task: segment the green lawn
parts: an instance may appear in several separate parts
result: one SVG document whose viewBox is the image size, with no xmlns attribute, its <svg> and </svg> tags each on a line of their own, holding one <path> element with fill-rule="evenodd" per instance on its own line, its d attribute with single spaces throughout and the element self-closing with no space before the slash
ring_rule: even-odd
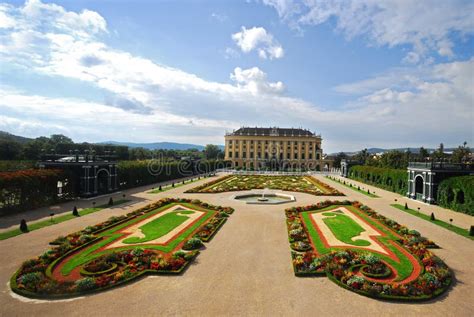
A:
<svg viewBox="0 0 474 317">
<path fill-rule="evenodd" d="M 324 222 L 334 234 L 338 240 L 351 245 L 360 246 L 369 246 L 371 242 L 364 240 L 352 240 L 352 238 L 357 236 L 361 233 L 365 231 L 363 228 L 352 219 L 346 215 L 334 213 L 326 212 L 322 214 L 330 217 L 322 219 Z"/>
<path fill-rule="evenodd" d="M 96 252 L 98 250 L 104 246 L 123 236 L 119 231 L 124 228 L 139 222 L 153 215 L 176 205 L 176 203 L 172 203 L 156 209 L 148 213 L 116 226 L 99 234 L 98 237 L 104 238 L 91 246 L 82 250 L 67 261 L 62 268 L 60 272 L 64 275 L 67 275 L 76 267 L 92 260 L 112 251 L 114 252 L 122 250 L 125 250 L 136 247 L 136 245 L 127 246 Z M 215 214 L 215 212 L 187 203 L 179 203 L 182 205 L 189 208 L 206 212 L 206 214 L 196 221 L 177 237 L 165 245 L 154 245 L 152 244 L 145 246 L 149 249 L 154 249 L 166 252 L 170 252 L 180 243 L 186 239 L 199 227 Z"/>
<path fill-rule="evenodd" d="M 31 231 L 37 230 L 45 227 L 53 225 L 76 218 L 76 216 L 72 215 L 72 211 L 70 212 L 59 216 L 53 217 L 52 222 L 50 219 L 32 223 L 33 224 L 28 224 L 28 230 Z M 103 204 L 96 207 L 82 209 L 77 211 L 81 217 L 101 210 L 107 208 L 111 207 L 107 204 Z M 0 240 L 4 240 L 12 237 L 17 236 L 23 233 L 19 228 L 0 233 Z M 115 202 L 113 206 L 115 206 L 131 201 L 123 199 L 124 200 L 119 200 Z"/>
<path fill-rule="evenodd" d="M 397 204 L 392 204 L 391 206 L 405 212 L 420 218 L 431 222 L 435 224 L 467 238 L 474 240 L 474 236 L 470 236 L 469 234 L 469 230 L 462 228 L 456 226 L 438 219 L 434 220 L 434 221 L 429 218 L 431 217 L 427 215 L 409 208 L 405 209 L 403 205 Z M 436 215 L 435 213 L 435 217 L 436 219 Z"/>
<path fill-rule="evenodd" d="M 397 242 L 397 237 L 388 229 L 365 214 L 359 211 L 354 206 L 343 206 L 354 212 L 361 217 L 367 222 L 381 231 L 388 235 L 385 237 L 378 237 L 379 241 L 381 242 L 396 255 L 399 261 L 396 261 L 388 256 L 377 253 L 378 258 L 379 257 L 394 267 L 398 273 L 396 280 L 400 281 L 408 277 L 413 270 L 413 266 L 408 258 L 397 248 L 392 243 L 400 244 Z M 319 212 L 330 211 L 339 206 L 337 205 L 334 205 L 315 211 L 302 212 L 301 215 L 305 226 L 318 253 L 322 255 L 326 254 L 334 250 L 339 250 L 342 248 L 326 248 L 319 235 L 310 218 L 310 214 L 314 212 Z M 370 252 L 367 249 L 360 252 Z M 353 249 L 357 251 L 357 246 Z"/>
<path fill-rule="evenodd" d="M 367 192 L 367 191 L 360 189 L 356 188 L 358 187 L 347 185 L 349 184 L 344 184 L 344 183 L 337 179 L 334 179 L 328 176 L 325 176 L 326 178 L 330 180 L 338 183 L 342 185 L 355 191 L 365 195 L 372 198 L 378 198 L 380 197 L 374 194 L 370 193 Z"/>
<path fill-rule="evenodd" d="M 144 225 L 139 228 L 146 237 L 140 238 L 136 237 L 132 237 L 124 240 L 123 243 L 130 244 L 135 244 L 142 243 L 154 240 L 167 234 L 190 218 L 184 215 L 189 214 L 193 214 L 195 211 L 187 210 L 178 210 L 160 217 Z"/>
</svg>

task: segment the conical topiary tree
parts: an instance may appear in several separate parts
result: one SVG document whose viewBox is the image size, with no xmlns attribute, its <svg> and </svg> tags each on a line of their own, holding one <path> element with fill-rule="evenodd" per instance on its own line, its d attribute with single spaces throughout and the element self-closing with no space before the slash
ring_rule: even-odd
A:
<svg viewBox="0 0 474 317">
<path fill-rule="evenodd" d="M 435 221 L 436 220 L 435 217 L 434 213 L 431 213 L 430 219 L 431 221 Z"/>
<path fill-rule="evenodd" d="M 408 206 L 406 202 L 404 208 L 406 211 L 408 208 Z"/>
<path fill-rule="evenodd" d="M 74 216 L 78 217 L 79 215 L 78 211 L 76 206 L 75 205 L 72 212 L 73 216 Z"/>
<path fill-rule="evenodd" d="M 109 206 L 113 206 L 114 204 L 113 198 L 111 196 L 108 203 Z"/>
<path fill-rule="evenodd" d="M 24 232 L 28 232 L 28 227 L 25 219 L 22 219 L 20 223 L 20 231 Z"/>
<path fill-rule="evenodd" d="M 474 225 L 471 225 L 470 227 L 469 234 L 470 236 L 474 236 Z"/>
<path fill-rule="evenodd" d="M 160 184 L 159 189 L 159 191 L 162 191 L 162 186 Z"/>
</svg>

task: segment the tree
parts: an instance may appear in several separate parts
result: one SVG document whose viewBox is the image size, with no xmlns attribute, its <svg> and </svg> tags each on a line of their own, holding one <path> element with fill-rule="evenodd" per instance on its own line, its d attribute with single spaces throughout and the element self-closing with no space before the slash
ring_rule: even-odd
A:
<svg viewBox="0 0 474 317">
<path fill-rule="evenodd" d="M 464 162 L 468 160 L 471 153 L 471 151 L 469 147 L 467 147 L 467 142 L 465 142 L 464 141 L 463 146 L 460 146 L 456 149 L 453 152 L 451 159 L 453 163 L 460 163 Z"/>
<path fill-rule="evenodd" d="M 424 147 L 420 147 L 419 151 L 418 158 L 423 161 L 424 160 L 428 157 L 429 157 L 429 153 L 428 152 Z"/>
<path fill-rule="evenodd" d="M 20 156 L 21 151 L 22 147 L 20 143 L 19 142 L 11 141 L 5 140 L 7 141 L 0 141 L 0 160 L 15 160 L 19 158 Z"/>
<path fill-rule="evenodd" d="M 342 159 L 346 159 L 347 157 L 347 155 L 343 152 L 339 152 L 334 159 L 334 167 L 336 168 L 340 168 Z"/>
<path fill-rule="evenodd" d="M 367 149 L 366 149 L 361 150 L 361 151 L 354 155 L 353 160 L 361 162 L 364 166 L 370 155 Z"/>
<path fill-rule="evenodd" d="M 211 144 L 207 144 L 204 150 L 203 151 L 206 158 L 207 159 L 217 159 L 219 154 L 219 152 L 221 152 L 220 148 L 216 145 Z"/>
<path fill-rule="evenodd" d="M 394 150 L 383 153 L 379 161 L 379 167 L 391 168 L 398 169 L 404 169 L 408 166 L 408 161 L 409 153 L 407 154 L 400 151 Z"/>
<path fill-rule="evenodd" d="M 444 144 L 442 143 L 441 142 L 437 150 L 433 152 L 432 157 L 434 162 L 435 161 L 440 161 L 444 159 L 446 155 L 444 152 Z"/>
<path fill-rule="evenodd" d="M 58 144 L 74 144 L 73 140 L 70 138 L 61 134 L 52 134 L 49 139 L 51 144 L 52 145 L 54 146 Z"/>
</svg>

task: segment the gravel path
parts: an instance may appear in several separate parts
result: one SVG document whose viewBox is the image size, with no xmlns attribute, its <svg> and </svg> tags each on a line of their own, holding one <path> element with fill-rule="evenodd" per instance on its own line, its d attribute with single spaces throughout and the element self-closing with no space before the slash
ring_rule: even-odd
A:
<svg viewBox="0 0 474 317">
<path fill-rule="evenodd" d="M 206 316 L 229 315 L 299 316 L 303 315 L 334 316 L 346 315 L 355 316 L 390 315 L 472 316 L 474 305 L 474 242 L 428 222 L 400 211 L 390 206 L 396 196 L 402 205 L 405 199 L 395 194 L 375 189 L 379 198 L 371 198 L 318 176 L 320 180 L 345 193 L 347 197 L 319 197 L 298 193 L 290 193 L 297 198 L 297 202 L 271 206 L 247 205 L 243 202 L 230 199 L 236 193 L 206 194 L 182 194 L 186 190 L 209 180 L 207 179 L 158 194 L 135 191 L 132 204 L 108 209 L 0 242 L 0 316 L 22 316 L 26 315 L 45 316 L 144 316 L 191 315 Z M 34 301 L 12 296 L 7 284 L 10 277 L 24 260 L 42 253 L 48 246 L 48 242 L 59 235 L 72 232 L 105 220 L 111 216 L 123 214 L 163 197 L 182 197 L 197 198 L 210 203 L 234 207 L 236 211 L 196 260 L 182 276 L 159 276 L 147 277 L 127 286 L 94 295 L 67 301 Z M 408 303 L 385 302 L 364 297 L 343 289 L 324 277 L 316 278 L 296 278 L 293 273 L 283 209 L 288 207 L 315 203 L 327 199 L 343 199 L 358 200 L 385 215 L 420 232 L 440 245 L 441 249 L 435 251 L 455 272 L 458 282 L 446 295 L 432 302 L 414 304 Z M 465 228 L 472 224 L 472 217 L 455 217 Z"/>
</svg>

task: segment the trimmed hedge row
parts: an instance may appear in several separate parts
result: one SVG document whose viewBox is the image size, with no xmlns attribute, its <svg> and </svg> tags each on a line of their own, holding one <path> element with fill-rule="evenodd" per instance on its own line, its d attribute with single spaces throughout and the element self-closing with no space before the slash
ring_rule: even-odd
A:
<svg viewBox="0 0 474 317">
<path fill-rule="evenodd" d="M 437 203 L 441 206 L 454 210 L 468 214 L 474 216 L 474 176 L 461 176 L 449 178 L 444 180 L 439 184 L 437 196 Z"/>
<path fill-rule="evenodd" d="M 123 161 L 118 164 L 118 176 L 120 188 L 130 188 L 170 180 L 191 176 L 196 174 L 213 172 L 218 168 L 223 166 L 223 161 L 216 161 L 212 160 L 206 161 L 201 161 L 197 163 L 193 163 L 189 161 L 160 162 L 152 160 L 145 160 L 141 161 Z"/>
<path fill-rule="evenodd" d="M 74 192 L 72 187 L 73 183 L 70 176 L 65 171 L 50 169 L 30 169 L 11 172 L 0 172 L 0 214 L 11 212 L 37 208 L 45 206 L 70 199 L 70 195 Z M 62 182 L 65 187 L 62 188 L 62 195 L 58 195 L 58 182 Z"/>
<path fill-rule="evenodd" d="M 369 184 L 383 189 L 398 193 L 402 195 L 405 195 L 408 189 L 407 185 L 408 179 L 406 170 L 383 168 L 370 166 L 356 165 L 351 167 L 350 168 L 348 174 L 349 178 Z"/>
</svg>

